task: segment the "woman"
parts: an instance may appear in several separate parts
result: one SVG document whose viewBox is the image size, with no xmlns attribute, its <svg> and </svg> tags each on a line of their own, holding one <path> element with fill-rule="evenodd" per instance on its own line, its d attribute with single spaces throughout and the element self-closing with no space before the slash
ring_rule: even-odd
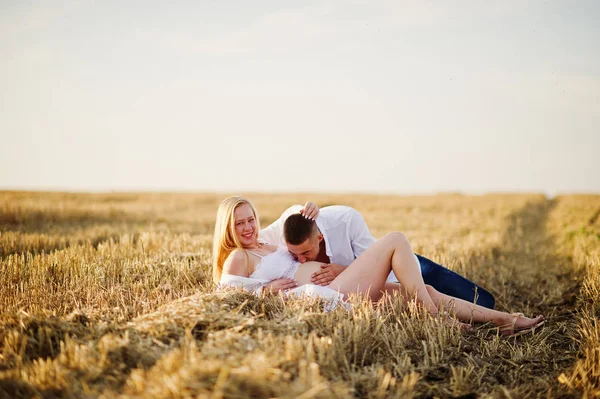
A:
<svg viewBox="0 0 600 399">
<path fill-rule="evenodd" d="M 409 242 L 402 233 L 393 232 L 380 239 L 357 258 L 329 284 L 329 288 L 343 294 L 357 293 L 366 295 L 373 301 L 379 300 L 385 291 L 399 292 L 406 299 L 413 298 L 428 311 L 437 316 L 439 307 L 451 304 L 457 319 L 465 321 L 490 322 L 499 327 L 502 334 L 507 336 L 520 335 L 544 324 L 544 317 L 528 318 L 520 314 L 510 314 L 481 307 L 457 298 L 449 297 L 424 284 L 418 264 Z M 213 243 L 213 280 L 219 285 L 226 276 L 236 276 L 264 281 L 263 288 L 275 291 L 285 291 L 304 284 L 310 284 L 310 275 L 320 269 L 321 262 L 307 262 L 301 265 L 286 251 L 279 250 L 274 246 L 259 242 L 258 237 L 260 225 L 257 213 L 251 202 L 244 198 L 235 196 L 225 199 L 220 205 L 218 210 Z M 392 269 L 401 284 L 386 283 L 386 278 Z"/>
</svg>

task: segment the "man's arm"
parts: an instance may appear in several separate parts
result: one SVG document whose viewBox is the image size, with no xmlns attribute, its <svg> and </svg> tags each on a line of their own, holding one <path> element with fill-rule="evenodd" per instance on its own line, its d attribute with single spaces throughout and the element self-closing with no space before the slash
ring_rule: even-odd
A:
<svg viewBox="0 0 600 399">
<path fill-rule="evenodd" d="M 270 225 L 259 232 L 259 238 L 263 240 L 267 243 L 272 245 L 281 246 L 286 244 L 283 237 L 283 227 L 285 222 L 290 215 L 297 213 L 302 209 L 303 209 L 303 205 L 293 205 L 284 211 L 280 217 L 274 222 Z"/>
</svg>

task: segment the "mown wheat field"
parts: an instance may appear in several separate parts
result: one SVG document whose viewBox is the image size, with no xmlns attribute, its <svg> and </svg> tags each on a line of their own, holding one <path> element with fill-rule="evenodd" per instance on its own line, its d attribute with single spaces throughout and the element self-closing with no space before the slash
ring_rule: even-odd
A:
<svg viewBox="0 0 600 399">
<path fill-rule="evenodd" d="M 350 312 L 340 308 L 326 314 L 320 301 L 259 298 L 244 292 L 215 292 L 210 273 L 212 232 L 217 206 L 227 194 L 92 194 L 0 192 L 0 397 L 15 398 L 117 398 L 206 398 L 482 397 L 505 398 L 538 397 L 600 397 L 600 196 L 560 196 L 550 200 L 541 195 L 498 194 L 479 196 L 445 195 L 416 197 L 363 195 L 247 194 L 258 208 L 263 227 L 274 220 L 290 205 L 311 200 L 319 205 L 346 204 L 360 210 L 376 238 L 390 231 L 403 231 L 418 252 L 472 279 L 496 295 L 497 309 L 546 315 L 547 325 L 533 334 L 512 338 L 501 338 L 490 325 L 479 325 L 465 333 L 391 297 L 377 306 L 355 300 Z"/>
</svg>

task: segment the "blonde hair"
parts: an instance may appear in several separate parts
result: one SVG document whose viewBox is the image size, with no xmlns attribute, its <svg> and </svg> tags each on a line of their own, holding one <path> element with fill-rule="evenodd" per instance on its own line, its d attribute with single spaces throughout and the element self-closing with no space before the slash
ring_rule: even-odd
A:
<svg viewBox="0 0 600 399">
<path fill-rule="evenodd" d="M 257 231 L 260 231 L 260 225 L 258 213 L 252 203 L 248 200 L 240 196 L 233 196 L 223 200 L 220 204 L 217 213 L 213 241 L 213 280 L 217 285 L 220 280 L 223 268 L 223 264 L 232 251 L 239 248 L 243 248 L 235 232 L 235 217 L 234 213 L 236 208 L 243 204 L 248 204 L 252 210 L 256 221 Z"/>
</svg>

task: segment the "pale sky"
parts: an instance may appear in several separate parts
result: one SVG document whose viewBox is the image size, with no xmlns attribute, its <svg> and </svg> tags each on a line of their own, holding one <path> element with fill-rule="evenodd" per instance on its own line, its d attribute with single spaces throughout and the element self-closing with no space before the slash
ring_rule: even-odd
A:
<svg viewBox="0 0 600 399">
<path fill-rule="evenodd" d="M 29 189 L 87 191 L 137 190 L 250 191 L 324 191 L 408 193 L 514 191 L 600 193 L 600 1 L 477 1 L 280 1 L 12 1 L 0 0 L 0 189 Z"/>
</svg>

